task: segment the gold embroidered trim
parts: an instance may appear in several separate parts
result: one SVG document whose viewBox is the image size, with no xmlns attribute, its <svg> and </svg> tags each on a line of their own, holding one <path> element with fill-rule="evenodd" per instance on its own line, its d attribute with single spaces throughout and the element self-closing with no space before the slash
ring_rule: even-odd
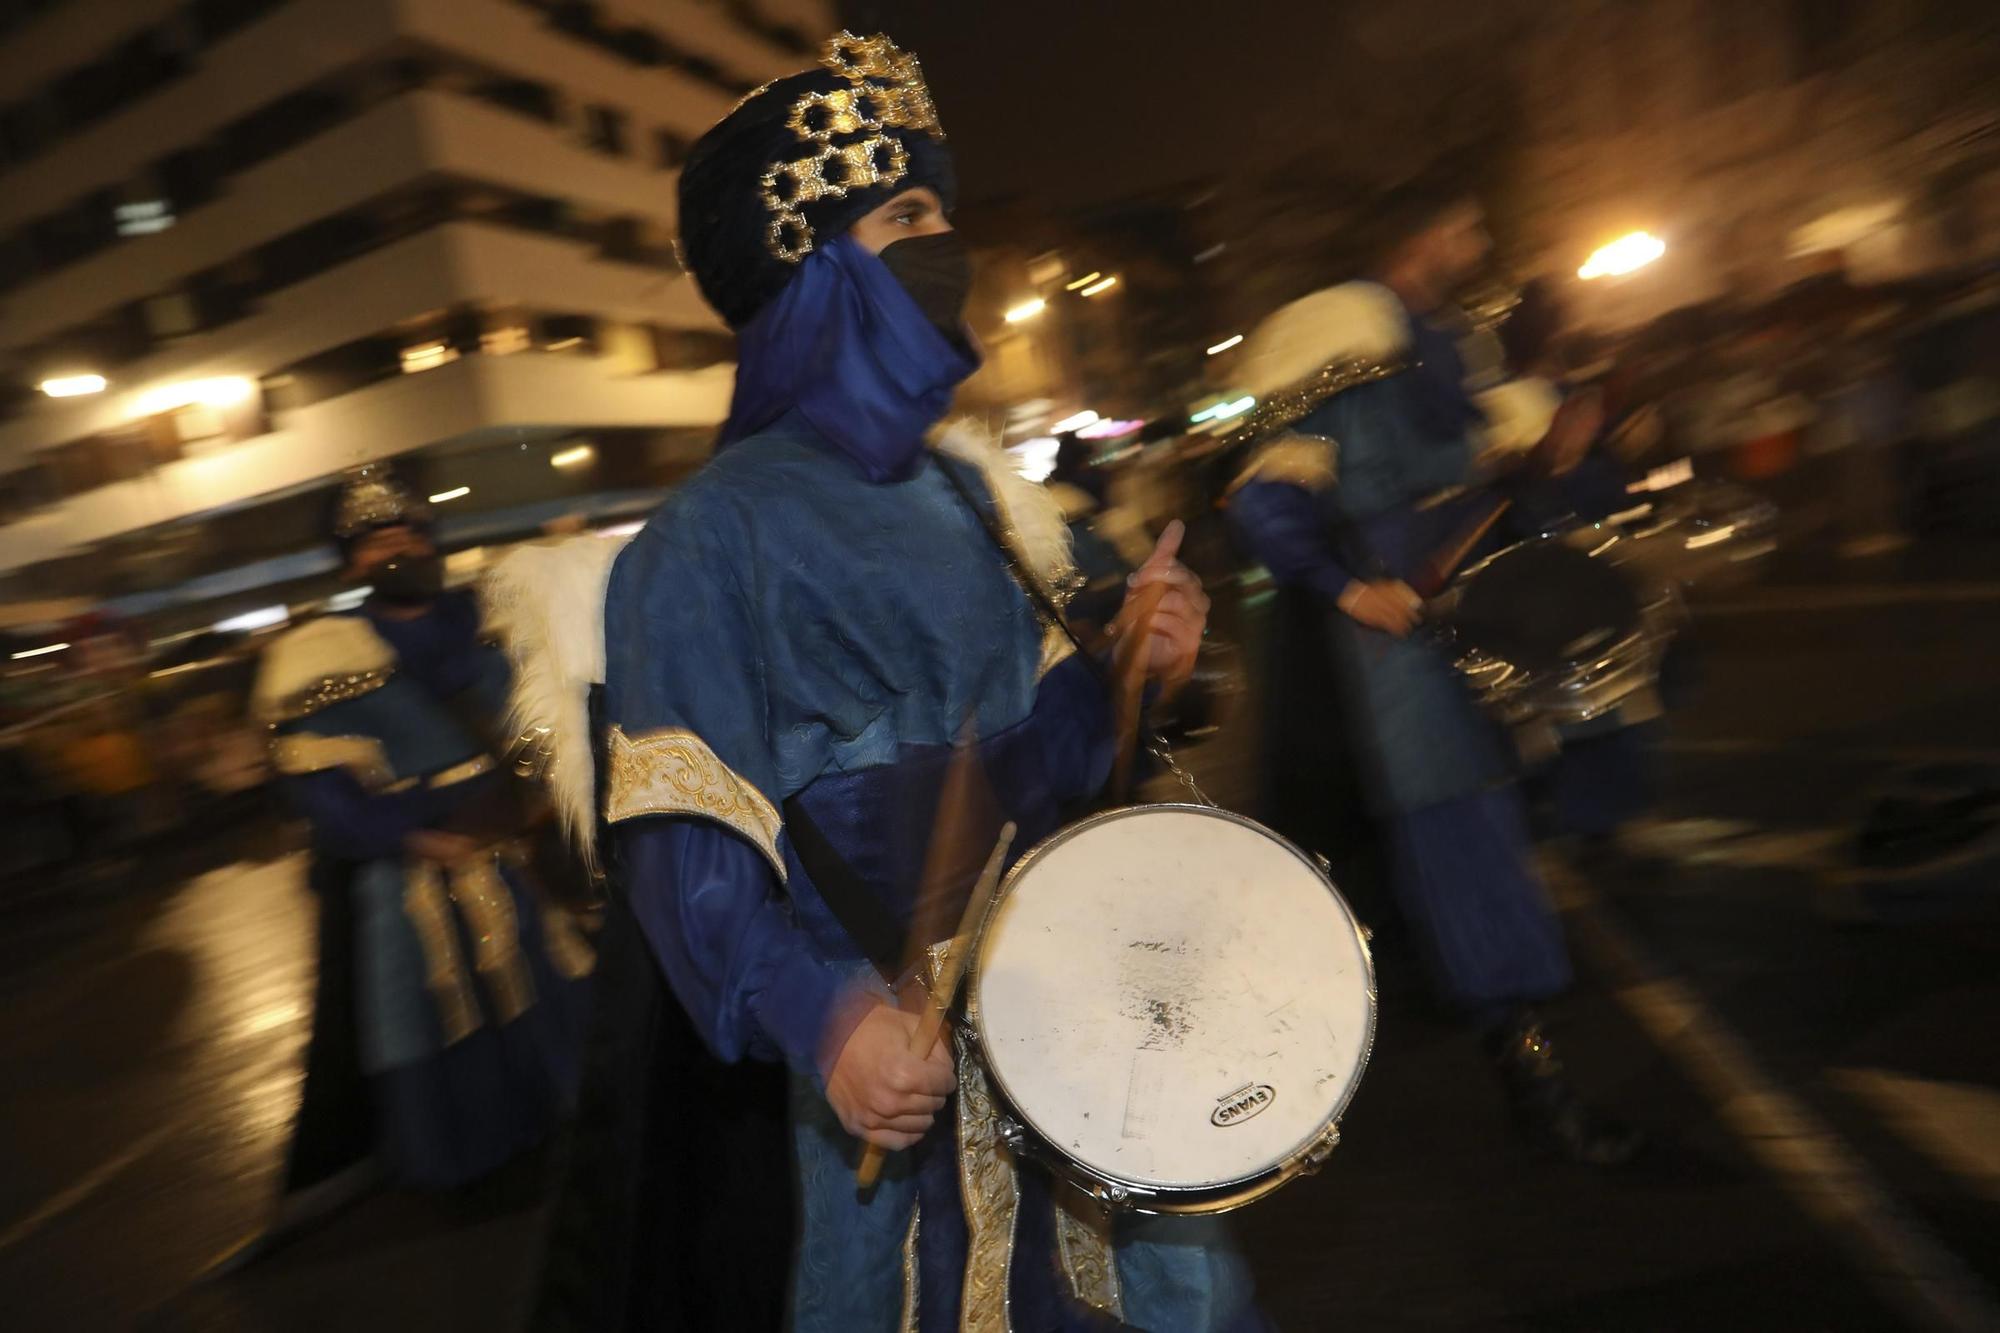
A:
<svg viewBox="0 0 2000 1333">
<path fill-rule="evenodd" d="M 1252 439 L 1271 434 L 1290 426 L 1336 394 L 1398 374 L 1406 368 L 1405 363 L 1352 359 L 1331 362 L 1288 388 L 1265 399 L 1246 417 L 1236 433 L 1239 439 Z"/>
<path fill-rule="evenodd" d="M 393 677 L 393 669 L 386 668 L 329 676 L 310 686 L 292 693 L 265 708 L 263 719 L 268 724 L 276 724 L 298 720 L 338 703 L 357 698 L 385 685 Z"/>
<path fill-rule="evenodd" d="M 843 199 L 854 191 L 897 184 L 909 173 L 908 149 L 888 131 L 923 132 L 941 140 L 945 137 L 918 61 L 882 35 L 861 37 L 845 30 L 827 42 L 820 63 L 851 85 L 829 91 L 807 91 L 793 104 L 785 124 L 807 152 L 795 160 L 774 162 L 761 176 L 761 198 L 768 216 L 765 244 L 772 256 L 786 263 L 797 263 L 815 248 L 816 236 L 802 208 L 824 199 Z M 835 139 L 864 135 L 836 144 Z"/>
<path fill-rule="evenodd" d="M 783 882 L 788 877 L 776 841 L 784 823 L 778 809 L 756 788 L 733 771 L 694 733 L 674 727 L 629 736 L 615 725 L 609 730 L 605 814 L 609 823 L 646 815 L 686 815 L 715 820 L 746 838 L 766 856 Z"/>
<path fill-rule="evenodd" d="M 1112 1318 L 1123 1320 L 1122 1299 L 1107 1215 L 1074 1189 L 1058 1186 L 1054 1201 L 1057 1245 L 1060 1262 L 1077 1299 Z"/>
<path fill-rule="evenodd" d="M 505 1025 L 531 1008 L 536 997 L 532 977 L 520 944 L 519 924 L 513 897 L 500 875 L 496 853 L 488 851 L 452 867 L 450 895 L 472 936 L 475 968 L 497 1021 Z"/>
<path fill-rule="evenodd" d="M 1060 626 L 1049 625 L 1045 629 L 1037 675 L 1038 680 L 1045 676 L 1056 667 L 1075 653 L 1075 643 Z"/>
<path fill-rule="evenodd" d="M 419 939 L 426 966 L 426 983 L 437 1009 L 445 1043 L 450 1046 L 470 1035 L 481 1023 L 472 984 L 465 972 L 452 923 L 451 907 L 444 888 L 441 870 L 434 862 L 414 861 L 406 867 L 403 908 Z"/>
<path fill-rule="evenodd" d="M 917 1264 L 920 1220 L 920 1206 L 913 1206 L 909 1225 L 902 1246 L 903 1302 L 898 1327 L 899 1333 L 918 1333 L 919 1277 Z"/>
<path fill-rule="evenodd" d="M 1337 478 L 1337 444 L 1325 437 L 1287 433 L 1257 448 L 1246 467 L 1229 488 L 1230 494 L 1253 481 L 1291 484 L 1310 491 L 1317 491 L 1333 485 Z"/>
<path fill-rule="evenodd" d="M 1020 1195 L 1014 1160 L 999 1136 L 999 1115 L 977 1055 L 958 1034 L 958 1157 L 962 1201 L 968 1229 L 967 1256 L 961 1299 L 961 1333 L 1006 1333 L 1011 1327 L 1009 1280 Z"/>
<path fill-rule="evenodd" d="M 492 756 L 482 754 L 433 774 L 426 781 L 428 786 L 434 789 L 446 787 L 470 780 L 492 770 L 496 766 Z"/>
<path fill-rule="evenodd" d="M 364 788 L 373 791 L 389 787 L 395 779 L 382 743 L 375 738 L 356 735 L 326 735 L 299 733 L 275 738 L 272 744 L 273 764 L 279 772 L 293 776 L 310 774 L 337 768 L 347 769 Z"/>
</svg>

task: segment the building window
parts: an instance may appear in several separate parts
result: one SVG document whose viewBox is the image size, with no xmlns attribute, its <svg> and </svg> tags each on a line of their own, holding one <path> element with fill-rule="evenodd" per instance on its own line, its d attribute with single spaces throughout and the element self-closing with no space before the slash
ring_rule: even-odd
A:
<svg viewBox="0 0 2000 1333">
<path fill-rule="evenodd" d="M 655 152 L 657 164 L 661 169 L 676 169 L 685 162 L 691 146 L 685 136 L 673 130 L 661 129 L 655 132 Z"/>
<path fill-rule="evenodd" d="M 495 105 L 549 124 L 559 123 L 561 114 L 557 94 L 549 86 L 523 79 L 500 79 L 481 84 L 474 90 L 477 96 Z"/>
<path fill-rule="evenodd" d="M 625 113 L 616 109 L 602 106 L 590 106 L 585 109 L 585 137 L 587 145 L 597 151 L 612 155 L 622 156 L 626 153 L 627 117 Z"/>
</svg>

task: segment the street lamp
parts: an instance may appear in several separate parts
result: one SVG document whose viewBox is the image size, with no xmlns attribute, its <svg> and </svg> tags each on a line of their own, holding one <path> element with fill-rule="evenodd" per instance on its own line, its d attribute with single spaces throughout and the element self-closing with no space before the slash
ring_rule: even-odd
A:
<svg viewBox="0 0 2000 1333">
<path fill-rule="evenodd" d="M 1579 279 L 1590 280 L 1608 276 L 1624 276 L 1658 260 L 1665 252 L 1665 243 L 1647 232 L 1637 231 L 1618 238 L 1594 251 L 1578 272 Z"/>
<path fill-rule="evenodd" d="M 108 382 L 104 376 L 92 372 L 47 378 L 40 382 L 39 387 L 44 394 L 53 398 L 91 395 L 101 392 L 107 387 Z"/>
<path fill-rule="evenodd" d="M 1111 289 L 1119 283 L 1116 275 L 1109 275 L 1081 288 L 1079 295 L 1086 298 L 1093 297 Z"/>
<path fill-rule="evenodd" d="M 1046 308 L 1046 301 L 1040 298 L 1034 298 L 1008 309 L 1003 316 L 1008 324 L 1018 324 L 1039 316 Z"/>
</svg>

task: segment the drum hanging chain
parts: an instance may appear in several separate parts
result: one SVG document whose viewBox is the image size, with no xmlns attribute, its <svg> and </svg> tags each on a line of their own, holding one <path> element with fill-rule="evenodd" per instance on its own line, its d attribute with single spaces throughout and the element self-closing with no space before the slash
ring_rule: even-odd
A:
<svg viewBox="0 0 2000 1333">
<path fill-rule="evenodd" d="M 974 515 L 1000 555 L 1009 574 L 1026 595 L 1044 626 L 1059 629 L 1085 664 L 1108 689 L 1113 683 L 1106 667 L 1094 657 L 1070 625 L 1062 609 L 1022 560 L 997 514 L 997 496 L 993 501 L 993 513 L 981 505 L 952 466 L 940 457 L 937 464 L 951 486 Z M 1195 804 L 1214 809 L 1222 808 L 1202 791 L 1193 776 L 1178 763 L 1166 739 L 1142 715 L 1139 734 L 1148 751 L 1187 792 Z"/>
</svg>

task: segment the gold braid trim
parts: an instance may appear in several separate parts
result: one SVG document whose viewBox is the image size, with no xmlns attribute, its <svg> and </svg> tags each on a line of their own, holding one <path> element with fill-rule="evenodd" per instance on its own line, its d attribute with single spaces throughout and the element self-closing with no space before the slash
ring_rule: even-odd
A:
<svg viewBox="0 0 2000 1333">
<path fill-rule="evenodd" d="M 1077 1191 L 1059 1184 L 1055 1192 L 1056 1238 L 1061 1265 L 1078 1300 L 1113 1318 L 1123 1320 L 1122 1298 L 1107 1215 Z"/>
<path fill-rule="evenodd" d="M 406 868 L 403 908 L 417 934 L 425 958 L 426 983 L 437 1009 L 445 1043 L 450 1046 L 470 1035 L 481 1023 L 471 980 L 466 976 L 455 936 L 450 907 L 439 866 L 429 861 L 412 861 Z"/>
<path fill-rule="evenodd" d="M 1228 489 L 1231 494 L 1251 482 L 1274 482 L 1294 485 L 1309 491 L 1318 491 L 1333 485 L 1337 478 L 1337 444 L 1323 437 L 1295 434 L 1285 434 L 1262 445 L 1254 452 L 1249 463 Z"/>
<path fill-rule="evenodd" d="M 909 1225 L 904 1240 L 902 1250 L 903 1303 L 897 1333 L 918 1333 L 919 1289 L 918 1252 L 920 1217 L 920 1205 L 913 1207 Z"/>
<path fill-rule="evenodd" d="M 1009 1281 L 1020 1195 L 1014 1160 L 1000 1137 L 998 1112 L 977 1055 L 959 1034 L 958 1157 L 962 1201 L 968 1230 L 967 1257 L 962 1289 L 960 1327 L 963 1333 L 1007 1333 L 1011 1328 Z"/>
<path fill-rule="evenodd" d="M 1037 675 L 1038 681 L 1075 653 L 1075 643 L 1060 625 L 1048 625 L 1045 629 Z"/>
<path fill-rule="evenodd" d="M 473 940 L 474 964 L 497 1021 L 504 1024 L 515 1020 L 535 1003 L 534 983 L 520 944 L 519 924 L 513 897 L 499 872 L 496 853 L 487 851 L 450 868 L 450 895 L 466 924 Z"/>
<path fill-rule="evenodd" d="M 389 667 L 326 676 L 315 683 L 275 701 L 263 703 L 258 710 L 262 720 L 272 725 L 298 720 L 336 704 L 360 697 L 386 685 L 395 674 Z"/>
<path fill-rule="evenodd" d="M 395 779 L 383 744 L 376 738 L 357 735 L 325 735 L 298 733 L 275 738 L 272 744 L 273 764 L 279 772 L 294 777 L 338 768 L 348 769 L 364 789 L 373 791 L 388 787 Z"/>
<path fill-rule="evenodd" d="M 1334 360 L 1281 391 L 1267 397 L 1245 418 L 1235 433 L 1240 439 L 1253 439 L 1274 434 L 1292 425 L 1338 393 L 1393 376 L 1408 368 L 1406 362 L 1356 358 Z"/>
<path fill-rule="evenodd" d="M 460 763 L 450 766 L 431 775 L 425 781 L 427 786 L 436 789 L 468 781 L 494 769 L 496 761 L 489 755 L 481 754 Z"/>
<path fill-rule="evenodd" d="M 611 823 L 646 815 L 687 815 L 717 821 L 747 839 L 768 858 L 783 883 L 788 876 L 776 842 L 783 823 L 779 810 L 758 789 L 734 772 L 693 732 L 671 727 L 630 736 L 614 725 L 608 735 L 606 818 Z"/>
</svg>

